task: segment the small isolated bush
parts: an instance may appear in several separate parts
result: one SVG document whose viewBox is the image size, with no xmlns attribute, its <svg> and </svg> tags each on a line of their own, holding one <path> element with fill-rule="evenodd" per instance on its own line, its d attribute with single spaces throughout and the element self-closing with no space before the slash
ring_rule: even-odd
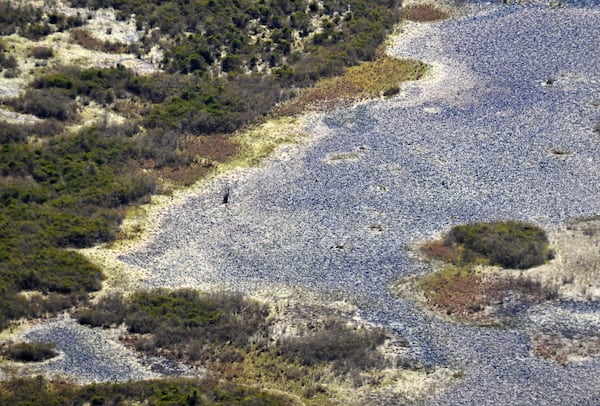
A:
<svg viewBox="0 0 600 406">
<path fill-rule="evenodd" d="M 391 86 L 383 91 L 383 96 L 386 97 L 391 97 L 398 94 L 400 91 L 400 87 L 398 86 Z"/>
<path fill-rule="evenodd" d="M 16 58 L 12 55 L 7 55 L 6 48 L 6 47 L 2 41 L 0 41 L 0 70 L 5 69 L 15 70 L 18 66 L 18 64 Z M 1 9 L 1 5 L 0 3 L 0 7 Z"/>
<path fill-rule="evenodd" d="M 58 353 L 55 349 L 55 345 L 51 343 L 37 342 L 23 342 L 10 345 L 3 351 L 6 358 L 16 361 L 25 362 L 40 362 L 54 357 L 58 355 Z"/>
<path fill-rule="evenodd" d="M 327 322 L 322 329 L 314 333 L 301 337 L 293 337 L 282 339 L 278 346 L 281 355 L 293 361 L 297 361 L 304 365 L 312 365 L 319 362 L 332 362 L 333 368 L 340 373 L 344 373 L 354 370 L 364 370 L 381 366 L 383 362 L 383 356 L 377 351 L 377 347 L 385 341 L 385 335 L 382 329 L 353 329 L 347 326 L 343 322 L 334 319 Z"/>
<path fill-rule="evenodd" d="M 48 59 L 52 57 L 54 53 L 52 48 L 43 46 L 37 46 L 33 48 L 32 47 L 31 54 L 34 58 L 41 59 Z"/>
<path fill-rule="evenodd" d="M 84 309 L 77 313 L 77 319 L 80 324 L 87 325 L 94 327 L 103 327 L 107 328 L 112 326 L 121 324 L 124 321 L 126 313 L 126 308 L 122 293 L 112 293 L 99 300 L 99 301 L 95 306 Z"/>
<path fill-rule="evenodd" d="M 547 236 L 544 230 L 534 225 L 515 221 L 499 221 L 501 222 L 477 223 L 455 226 L 449 231 L 444 240 L 444 244 L 455 249 L 459 254 L 460 262 L 465 263 L 487 262 L 493 265 L 498 265 L 506 268 L 525 269 L 540 265 L 550 258 L 552 254 L 549 249 Z"/>
</svg>

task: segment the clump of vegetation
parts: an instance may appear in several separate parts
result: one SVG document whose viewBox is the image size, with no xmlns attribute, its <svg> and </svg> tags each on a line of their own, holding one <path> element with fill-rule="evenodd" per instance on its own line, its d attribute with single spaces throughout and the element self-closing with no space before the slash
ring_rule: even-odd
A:
<svg viewBox="0 0 600 406">
<path fill-rule="evenodd" d="M 40 23 L 43 13 L 41 9 L 10 0 L 2 0 L 0 3 L 0 35 L 5 36 L 10 35 L 16 32 L 20 29 L 23 30 L 30 24 Z"/>
<path fill-rule="evenodd" d="M 54 53 L 52 48 L 51 47 L 41 46 L 36 46 L 31 49 L 31 54 L 34 58 L 39 59 L 49 59 L 53 57 Z"/>
<path fill-rule="evenodd" d="M 275 394 L 265 390 L 228 383 L 209 378 L 201 379 L 171 379 L 116 383 L 97 383 L 81 386 L 66 382 L 47 380 L 41 377 L 35 378 L 21 378 L 0 382 L 0 405 L 85 405 L 139 404 L 162 405 L 221 405 L 225 406 L 244 405 L 285 406 L 297 404 L 291 397 L 279 393 Z"/>
<path fill-rule="evenodd" d="M 553 286 L 545 286 L 540 282 L 525 276 L 513 277 L 502 277 L 498 275 L 487 274 L 470 266 L 460 267 L 450 265 L 421 279 L 418 284 L 430 304 L 445 311 L 447 315 L 470 316 L 474 319 L 482 321 L 490 320 L 494 317 L 502 317 L 523 304 L 539 303 L 548 300 L 557 298 L 557 289 Z M 477 313 L 497 305 L 501 305 L 503 309 L 496 309 L 486 316 Z"/>
<path fill-rule="evenodd" d="M 520 269 L 525 269 L 540 265 L 552 258 L 552 254 L 545 231 L 534 225 L 513 221 L 502 221 L 487 223 L 477 223 L 454 226 L 443 239 L 443 245 L 447 248 L 436 248 L 441 255 L 454 259 L 450 262 L 458 264 L 468 264 L 477 263 L 497 265 L 507 268 Z M 429 245 L 424 248 L 431 251 L 435 246 Z"/>
<path fill-rule="evenodd" d="M 0 0 L 0 35 L 10 35 L 16 33 L 33 40 L 37 40 L 52 33 L 83 25 L 84 20 L 81 15 L 69 16 L 54 12 L 50 12 L 46 13 L 42 8 L 37 7 L 17 1 L 5 0 Z"/>
<path fill-rule="evenodd" d="M 552 257 L 546 234 L 540 227 L 529 224 L 512 221 L 477 223 L 455 226 L 440 240 L 425 243 L 420 248 L 422 253 L 428 257 L 447 263 L 443 268 L 420 279 L 418 285 L 430 304 L 445 311 L 449 315 L 468 316 L 473 320 L 486 322 L 506 316 L 523 304 L 537 303 L 557 298 L 557 288 L 523 275 L 517 277 L 506 275 L 506 271 L 486 271 L 476 265 L 499 265 L 506 268 L 526 269 L 543 263 Z M 485 316 L 481 310 L 487 310 Z"/>
<path fill-rule="evenodd" d="M 0 71 L 6 69 L 5 77 L 8 71 L 9 77 L 12 72 L 15 72 L 18 67 L 18 63 L 16 59 L 13 55 L 8 55 L 6 47 L 2 41 L 0 41 Z"/>
<path fill-rule="evenodd" d="M 184 289 L 172 291 L 160 289 L 149 291 L 139 291 L 126 298 L 118 295 L 111 295 L 104 298 L 96 305 L 79 313 L 78 317 L 79 323 L 107 327 L 124 322 L 130 333 L 138 335 L 134 340 L 137 348 L 145 351 L 152 352 L 162 349 L 194 360 L 203 356 L 202 349 L 208 345 L 219 346 L 226 343 L 242 348 L 251 342 L 252 337 L 265 335 L 267 326 L 266 318 L 269 313 L 264 305 L 245 299 L 240 293 L 205 293 Z"/>
<path fill-rule="evenodd" d="M 56 357 L 58 353 L 54 344 L 41 342 L 23 342 L 19 343 L 11 344 L 2 349 L 2 354 L 7 358 L 11 360 L 23 362 L 39 362 Z"/>
<path fill-rule="evenodd" d="M 443 20 L 449 18 L 449 14 L 444 11 L 439 9 L 432 5 L 428 4 L 422 4 L 418 5 L 414 5 L 410 6 L 404 8 L 403 13 L 403 17 L 409 20 L 419 22 L 427 22 Z"/>
<path fill-rule="evenodd" d="M 333 319 L 327 321 L 321 330 L 299 337 L 291 337 L 282 339 L 279 345 L 279 353 L 291 361 L 297 361 L 301 364 L 309 366 L 316 363 L 331 362 L 333 369 L 339 372 L 347 372 L 353 369 L 358 370 L 364 370 L 382 366 L 384 362 L 382 354 L 376 350 L 384 341 L 386 336 L 382 329 L 364 329 L 360 330 L 351 328 L 339 320 Z"/>
</svg>

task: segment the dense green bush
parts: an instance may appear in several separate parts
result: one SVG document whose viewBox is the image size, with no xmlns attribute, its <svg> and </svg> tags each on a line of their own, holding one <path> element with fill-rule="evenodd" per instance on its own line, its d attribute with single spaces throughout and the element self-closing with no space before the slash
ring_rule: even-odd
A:
<svg viewBox="0 0 600 406">
<path fill-rule="evenodd" d="M 525 269 L 542 264 L 552 256 L 548 246 L 548 240 L 545 231 L 535 225 L 513 221 L 501 221 L 488 223 L 477 223 L 455 226 L 448 233 L 444 240 L 444 245 L 457 248 L 462 262 L 466 263 L 475 262 L 479 260 L 487 260 L 490 264 L 502 266 L 508 268 Z"/>
<path fill-rule="evenodd" d="M 47 311 L 56 311 L 85 299 L 87 292 L 98 290 L 102 279 L 102 271 L 76 252 L 61 249 L 71 247 L 86 247 L 115 238 L 118 225 L 123 215 L 121 207 L 138 202 L 155 191 L 155 180 L 147 175 L 132 176 L 132 167 L 143 152 L 135 140 L 127 136 L 106 135 L 111 129 L 86 129 L 75 135 L 55 136 L 41 143 L 31 144 L 24 141 L 38 126 L 16 128 L 9 125 L 0 125 L 0 134 L 8 141 L 0 146 L 0 283 L 0 301 L 6 305 L 0 307 L 0 328 L 4 328 L 9 320 L 28 315 L 40 315 Z M 19 298 L 18 291 L 35 290 L 44 293 L 43 300 Z"/>
<path fill-rule="evenodd" d="M 291 93 L 282 89 L 275 78 L 253 75 L 226 79 L 208 81 L 201 84 L 185 87 L 159 105 L 154 108 L 147 118 L 146 123 L 150 128 L 165 128 L 177 131 L 196 134 L 210 134 L 231 132 L 256 119 L 265 116 L 275 104 L 284 99 Z"/>
<path fill-rule="evenodd" d="M 58 355 L 54 344 L 41 342 L 22 342 L 9 345 L 2 351 L 5 357 L 12 360 L 24 362 L 37 362 L 46 360 L 54 357 Z"/>
</svg>

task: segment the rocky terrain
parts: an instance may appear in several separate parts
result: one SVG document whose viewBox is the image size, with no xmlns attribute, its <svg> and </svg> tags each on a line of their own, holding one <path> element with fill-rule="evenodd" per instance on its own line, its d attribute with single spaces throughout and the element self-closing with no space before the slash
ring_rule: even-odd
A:
<svg viewBox="0 0 600 406">
<path fill-rule="evenodd" d="M 429 77 L 404 87 L 394 98 L 371 101 L 302 119 L 305 142 L 284 146 L 259 168 L 232 170 L 209 181 L 193 192 L 159 209 L 145 238 L 135 248 L 110 254 L 119 261 L 112 266 L 137 271 L 133 285 L 149 287 L 193 287 L 234 289 L 253 294 L 290 286 L 315 293 L 327 301 L 343 301 L 355 306 L 361 319 L 391 329 L 408 340 L 407 356 L 423 365 L 463 371 L 459 382 L 431 395 L 429 404 L 517 405 L 592 404 L 600 403 L 600 358 L 576 357 L 562 363 L 537 357 L 531 331 L 560 332 L 568 339 L 580 334 L 597 340 L 600 321 L 596 279 L 589 282 L 584 295 L 569 296 L 571 300 L 543 303 L 529 309 L 520 325 L 501 329 L 466 325 L 436 317 L 408 298 L 399 299 L 389 286 L 399 278 L 428 273 L 432 268 L 411 255 L 407 247 L 438 235 L 453 225 L 467 222 L 512 219 L 532 222 L 552 231 L 564 231 L 573 219 L 599 214 L 600 180 L 600 136 L 592 130 L 600 117 L 600 64 L 597 40 L 600 36 L 600 9 L 592 1 L 552 3 L 540 2 L 512 5 L 472 2 L 462 16 L 436 23 L 403 23 L 388 50 L 391 55 L 419 59 L 433 66 Z M 96 349 L 75 353 L 66 338 L 61 358 L 46 362 L 41 369 L 77 377 L 81 374 L 78 364 L 95 365 L 86 372 L 85 380 L 136 379 L 151 375 L 130 355 L 114 366 L 97 363 L 96 332 L 76 335 L 82 327 L 59 319 L 34 328 L 23 336 L 60 342 L 63 335 L 87 341 L 74 347 Z M 585 259 L 578 260 L 557 278 L 568 277 Z M 586 257 L 592 275 L 597 275 L 597 262 Z M 592 240 L 589 251 L 597 254 L 597 240 Z M 223 192 L 230 189 L 228 202 L 223 205 Z"/>
</svg>

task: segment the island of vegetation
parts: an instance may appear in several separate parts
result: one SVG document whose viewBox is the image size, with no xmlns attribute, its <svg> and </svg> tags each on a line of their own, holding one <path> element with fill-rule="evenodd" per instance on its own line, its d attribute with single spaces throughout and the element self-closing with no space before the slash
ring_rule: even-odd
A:
<svg viewBox="0 0 600 406">
<path fill-rule="evenodd" d="M 597 297 L 597 293 L 593 290 L 591 280 L 596 277 L 597 256 L 592 247 L 597 244 L 599 225 L 597 218 L 574 220 L 565 230 L 552 232 L 552 237 L 557 244 L 551 248 L 547 232 L 534 224 L 515 221 L 505 221 L 474 223 L 454 226 L 439 239 L 425 242 L 418 249 L 421 259 L 432 263 L 435 271 L 418 277 L 400 281 L 396 286 L 398 293 L 406 296 L 415 291 L 420 291 L 423 296 L 418 301 L 442 317 L 448 317 L 453 321 L 491 327 L 508 327 L 526 330 L 532 341 L 532 351 L 534 355 L 564 364 L 570 361 L 600 355 L 600 347 L 595 334 L 577 332 L 566 323 L 561 327 L 546 328 L 527 325 L 527 312 L 536 305 L 554 303 L 558 306 L 589 302 Z"/>
</svg>

